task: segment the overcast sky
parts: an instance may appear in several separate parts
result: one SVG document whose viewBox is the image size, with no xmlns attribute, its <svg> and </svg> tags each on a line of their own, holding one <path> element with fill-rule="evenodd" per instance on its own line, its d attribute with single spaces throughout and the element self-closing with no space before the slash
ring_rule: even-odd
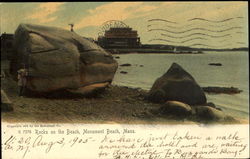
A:
<svg viewBox="0 0 250 159">
<path fill-rule="evenodd" d="M 0 5 L 1 17 L 1 33 L 14 33 L 17 26 L 21 23 L 29 23 L 60 27 L 69 30 L 69 23 L 75 23 L 74 30 L 81 36 L 97 38 L 98 34 L 103 23 L 110 20 L 118 20 L 122 21 L 134 29 L 138 31 L 142 43 L 166 44 L 175 45 L 180 45 L 198 47 L 230 48 L 231 47 L 248 47 L 248 6 L 247 2 L 213 2 L 208 2 L 88 2 L 40 3 L 3 3 Z M 157 20 L 148 21 L 152 19 L 162 19 L 166 21 Z"/>
</svg>

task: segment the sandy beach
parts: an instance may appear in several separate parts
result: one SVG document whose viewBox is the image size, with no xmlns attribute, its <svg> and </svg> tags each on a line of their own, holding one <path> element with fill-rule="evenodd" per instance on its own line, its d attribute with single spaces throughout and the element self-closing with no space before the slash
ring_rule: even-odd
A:
<svg viewBox="0 0 250 159">
<path fill-rule="evenodd" d="M 97 95 L 90 97 L 69 96 L 64 94 L 54 94 L 43 96 L 29 96 L 19 97 L 17 93 L 17 85 L 15 81 L 9 78 L 7 79 L 1 80 L 2 88 L 6 93 L 12 102 L 12 105 L 15 111 L 9 112 L 2 112 L 2 121 L 9 122 L 28 122 L 61 123 L 105 123 L 143 124 L 200 124 L 196 119 L 188 118 L 180 120 L 177 120 L 170 117 L 155 115 L 153 112 L 161 107 L 161 104 L 154 104 L 143 99 L 147 92 L 141 89 L 134 89 L 126 87 L 111 85 L 102 92 Z M 244 120 L 240 120 L 236 123 L 247 123 L 248 121 Z M 225 123 L 228 124 L 235 124 L 233 123 Z"/>
</svg>

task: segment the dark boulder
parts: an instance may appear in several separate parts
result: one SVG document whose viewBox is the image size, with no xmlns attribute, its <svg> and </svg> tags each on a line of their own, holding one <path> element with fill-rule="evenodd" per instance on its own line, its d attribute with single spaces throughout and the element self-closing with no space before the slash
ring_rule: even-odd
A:
<svg viewBox="0 0 250 159">
<path fill-rule="evenodd" d="M 206 102 L 206 97 L 202 89 L 201 88 L 196 82 L 194 78 L 179 65 L 177 63 L 173 63 L 167 72 L 162 76 L 155 81 L 153 85 L 146 98 L 151 101 L 153 102 L 162 103 L 168 101 L 178 101 L 189 104 L 190 105 L 194 105 L 205 104 Z"/>
<path fill-rule="evenodd" d="M 106 87 L 106 82 L 111 83 L 118 66 L 118 63 L 113 59 L 112 55 L 104 50 L 93 42 L 80 36 L 74 32 L 54 27 L 50 27 L 30 24 L 20 24 L 15 33 L 14 40 L 14 44 L 17 50 L 16 49 L 17 64 L 26 63 L 29 73 L 27 84 L 27 89 L 36 92 L 48 92 L 60 90 L 66 90 L 74 92 L 89 93 L 84 91 L 93 90 L 97 83 L 102 85 L 100 86 Z M 91 89 L 83 89 L 83 87 L 91 86 Z"/>
</svg>

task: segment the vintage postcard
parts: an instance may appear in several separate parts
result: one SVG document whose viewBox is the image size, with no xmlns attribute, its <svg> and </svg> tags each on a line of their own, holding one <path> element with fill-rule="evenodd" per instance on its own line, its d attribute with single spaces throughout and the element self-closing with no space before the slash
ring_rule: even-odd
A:
<svg viewBox="0 0 250 159">
<path fill-rule="evenodd" d="M 28 3 L 14 2 L 10 3 L 4 2 L 0 4 L 1 14 L 1 95 L 2 155 L 4 159 L 131 159 L 206 158 L 249 158 L 249 70 L 248 3 L 243 1 L 183 2 L 172 1 L 168 2 L 138 2 L 38 2 Z"/>
</svg>

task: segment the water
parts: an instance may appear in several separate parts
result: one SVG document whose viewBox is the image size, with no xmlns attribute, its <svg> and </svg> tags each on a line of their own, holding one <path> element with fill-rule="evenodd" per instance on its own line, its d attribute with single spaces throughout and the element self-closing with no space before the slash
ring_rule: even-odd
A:
<svg viewBox="0 0 250 159">
<path fill-rule="evenodd" d="M 225 112 L 237 117 L 248 119 L 249 113 L 249 87 L 248 52 L 206 52 L 203 54 L 137 54 L 132 54 L 114 55 L 121 57 L 117 60 L 119 64 L 129 63 L 133 66 L 127 67 L 119 67 L 117 71 L 114 79 L 113 84 L 148 90 L 152 87 L 153 84 L 156 79 L 164 74 L 169 68 L 173 62 L 175 62 L 182 66 L 186 71 L 190 73 L 201 87 L 212 86 L 229 87 L 234 86 L 244 91 L 239 94 L 230 95 L 224 94 L 215 94 L 217 95 L 206 94 L 208 102 L 213 102 Z M 210 63 L 221 63 L 223 66 L 213 66 L 207 65 Z M 126 74 L 121 74 L 120 71 L 124 71 L 129 72 Z M 143 64 L 143 67 L 139 66 Z"/>
</svg>

